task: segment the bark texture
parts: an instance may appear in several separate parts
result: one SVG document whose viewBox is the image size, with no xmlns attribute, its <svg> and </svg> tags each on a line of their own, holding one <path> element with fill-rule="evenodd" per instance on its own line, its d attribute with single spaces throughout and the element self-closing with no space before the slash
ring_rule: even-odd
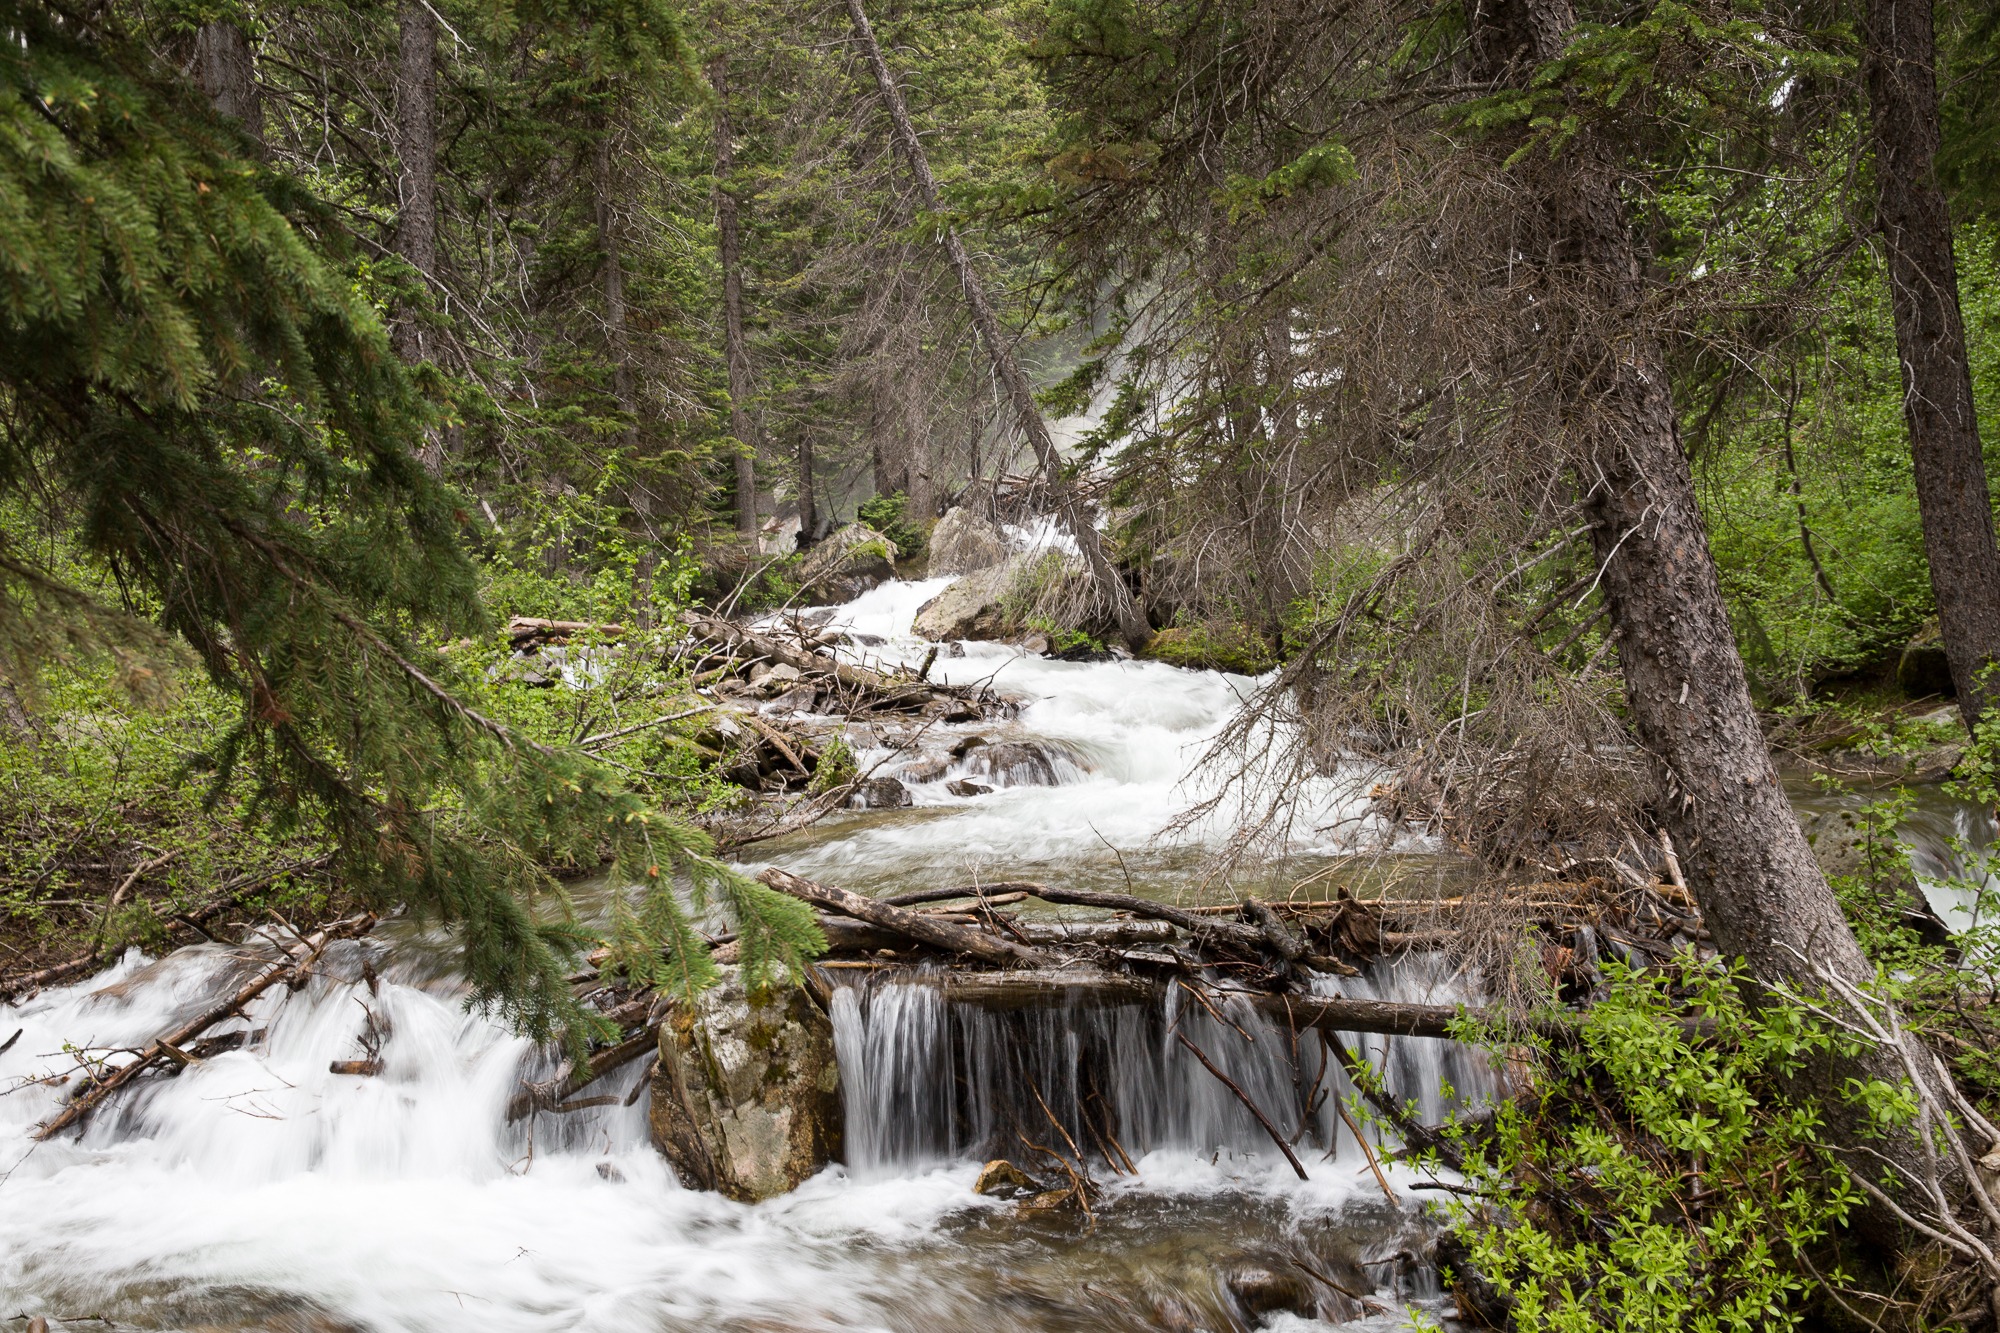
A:
<svg viewBox="0 0 2000 1333">
<path fill-rule="evenodd" d="M 1957 282 L 1952 224 L 1935 165 L 1940 134 L 1931 0 L 1869 0 L 1865 22 L 1865 70 L 1875 154 L 1877 220 L 1884 242 L 1919 510 L 1943 641 L 1962 715 L 1970 726 L 1996 696 L 1995 683 L 1981 683 L 1982 673 L 2000 658 L 2000 559 L 1976 414 Z"/>
<path fill-rule="evenodd" d="M 1663 348 L 1649 332 L 1642 258 L 1632 238 L 1615 162 L 1607 148 L 1581 136 L 1555 159 L 1533 168 L 1549 231 L 1553 304 L 1573 313 L 1564 327 L 1550 329 L 1570 446 L 1581 456 L 1582 485 L 1633 728 L 1658 765 L 1666 790 L 1664 821 L 1678 847 L 1686 876 L 1722 951 L 1744 957 L 1758 977 L 1777 981 L 1802 976 L 1802 954 L 1859 980 L 1870 971 L 1784 794 L 1763 737 L 1706 536 L 1688 460 L 1680 442 Z M 1568 0 L 1511 0 L 1490 10 L 1481 36 L 1488 65 L 1521 73 L 1562 53 L 1575 22 Z"/>
<path fill-rule="evenodd" d="M 710 81 L 716 97 L 715 126 L 715 204 L 718 226 L 718 249 L 723 285 L 725 352 L 729 385 L 731 433 L 740 445 L 734 459 L 736 528 L 742 536 L 754 538 L 757 532 L 755 479 L 756 429 L 748 406 L 755 390 L 745 331 L 739 202 L 730 188 L 734 162 L 727 63 L 718 59 L 710 68 Z"/>
<path fill-rule="evenodd" d="M 980 342 L 985 349 L 1020 429 L 1030 442 L 1059 515 L 1079 546 L 1095 587 L 1111 606 L 1124 638 L 1135 651 L 1150 639 L 1151 631 L 1126 585 L 1104 552 L 1098 533 L 1061 469 L 1061 461 L 1029 380 L 1015 357 L 984 286 L 955 227 L 941 227 L 941 241 L 956 274 Z M 852 26 L 872 71 L 890 119 L 893 140 L 909 166 L 925 207 L 937 215 L 944 212 L 937 185 L 905 102 L 859 0 L 845 0 Z"/>
<path fill-rule="evenodd" d="M 437 255 L 436 161 L 436 67 L 439 19 L 426 0 L 402 0 L 398 11 L 400 43 L 395 85 L 398 210 L 394 241 L 396 252 L 429 281 L 436 273 Z M 423 323 L 406 309 L 394 327 L 392 343 L 406 361 L 426 356 Z"/>
<path fill-rule="evenodd" d="M 252 45 L 241 27 L 225 19 L 202 24 L 196 34 L 195 76 L 198 86 L 220 114 L 238 121 L 262 151 L 264 144 L 262 93 L 256 80 Z"/>
<path fill-rule="evenodd" d="M 1678 847 L 1684 874 L 1723 955 L 1742 957 L 1755 980 L 1817 995 L 1827 989 L 1818 967 L 1863 985 L 1873 973 L 1807 842 L 1778 778 L 1756 715 L 1677 427 L 1663 348 L 1650 332 L 1642 256 L 1633 240 L 1612 148 L 1586 133 L 1529 172 L 1548 231 L 1547 312 L 1565 311 L 1542 335 L 1557 340 L 1552 363 L 1569 445 L 1575 452 L 1633 730 L 1658 767 L 1664 790 L 1662 821 Z M 1568 0 L 1510 0 L 1481 15 L 1488 65 L 1518 77 L 1561 53 L 1575 24 Z M 1900 1053 L 1876 1047 L 1813 1075 L 1834 1142 L 1854 1144 L 1871 1131 L 1836 1093 L 1850 1076 L 1901 1083 L 1906 1073 Z M 1917 1144 L 1881 1139 L 1873 1146 L 1919 1173 Z M 1893 1229 L 1884 1216 L 1869 1216 L 1871 1228 Z"/>
</svg>

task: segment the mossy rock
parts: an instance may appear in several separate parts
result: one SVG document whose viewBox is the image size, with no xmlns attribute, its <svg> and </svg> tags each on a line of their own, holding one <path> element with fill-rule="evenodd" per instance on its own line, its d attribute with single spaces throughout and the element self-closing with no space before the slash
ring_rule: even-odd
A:
<svg viewBox="0 0 2000 1333">
<path fill-rule="evenodd" d="M 1259 675 L 1272 669 L 1277 663 L 1271 647 L 1263 637 L 1239 622 L 1227 622 L 1217 625 L 1174 626 L 1158 631 L 1141 655 L 1147 658 L 1190 669 L 1215 670 L 1247 675 Z"/>
</svg>

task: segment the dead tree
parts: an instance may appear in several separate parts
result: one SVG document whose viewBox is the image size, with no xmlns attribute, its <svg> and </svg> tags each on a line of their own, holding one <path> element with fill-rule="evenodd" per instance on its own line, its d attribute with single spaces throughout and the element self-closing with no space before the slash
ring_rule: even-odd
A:
<svg viewBox="0 0 2000 1333">
<path fill-rule="evenodd" d="M 427 0 L 401 0 L 399 7 L 399 56 L 395 74 L 395 96 L 398 205 L 394 249 L 427 283 L 434 277 L 437 265 L 437 203 L 436 66 L 439 20 Z M 393 340 L 397 353 L 408 361 L 425 356 L 422 322 L 406 309 L 394 327 Z"/>
<path fill-rule="evenodd" d="M 941 224 L 938 234 L 958 279 L 978 337 L 986 351 L 1021 431 L 1030 442 L 1060 517 L 1076 541 L 1096 589 L 1112 609 L 1123 636 L 1135 650 L 1145 645 L 1152 633 L 1129 590 L 1104 552 L 1098 533 L 1062 469 L 1062 464 L 1030 383 L 1005 336 L 987 292 L 955 227 Z M 857 39 L 869 63 L 890 120 L 892 135 L 912 174 L 925 207 L 936 215 L 944 212 L 936 181 L 904 100 L 859 0 L 847 0 L 847 8 Z"/>
</svg>

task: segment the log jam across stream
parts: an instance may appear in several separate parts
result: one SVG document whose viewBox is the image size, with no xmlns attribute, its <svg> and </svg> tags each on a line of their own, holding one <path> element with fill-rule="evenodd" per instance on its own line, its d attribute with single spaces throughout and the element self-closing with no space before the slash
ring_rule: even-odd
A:
<svg viewBox="0 0 2000 1333">
<path fill-rule="evenodd" d="M 274 987 L 68 1133 L 34 1140 L 92 1061 L 119 1060 L 235 992 L 276 958 L 277 944 L 199 945 L 156 960 L 132 954 L 108 972 L 0 1011 L 0 1315 L 40 1314 L 63 1327 L 466 1330 L 1011 1331 L 1390 1327 L 1410 1301 L 1449 1307 L 1423 1259 L 1408 1176 L 1359 1142 L 1342 1108 L 1351 1086 L 1327 1044 L 1241 999 L 1198 997 L 1185 988 L 994 1001 L 875 960 L 824 971 L 845 1109 L 845 1159 L 789 1194 L 752 1206 L 681 1187 L 648 1139 L 649 1062 L 615 1069 L 573 1113 L 521 1113 L 523 1084 L 556 1078 L 556 1059 L 465 1007 L 439 943 L 393 921 L 364 938 L 332 941 L 301 988 Z M 1020 705 L 1009 719 L 944 723 L 919 737 L 854 732 L 861 767 L 899 778 L 909 805 L 841 813 L 807 831 L 745 849 L 748 869 L 771 865 L 879 896 L 965 883 L 1023 879 L 1200 904 L 1266 893 L 1387 832 L 1333 784 L 1307 794 L 1294 833 L 1226 885 L 1190 894 L 1191 874 L 1231 831 L 1222 818 L 1161 838 L 1161 829 L 1205 789 L 1196 763 L 1251 682 L 1128 660 L 1065 664 L 977 643 L 940 655 L 930 674 L 959 685 L 985 681 Z M 1390 1091 L 1433 1117 L 1492 1086 L 1484 1057 L 1438 1038 L 1349 1036 L 1346 1045 L 1385 1070 Z M 986 1159 L 1007 1156 L 1043 1178 L 1056 1171 L 1030 1141 L 1069 1145 L 1095 1176 L 1092 1209 L 1037 1212 L 972 1189 Z M 1445 1004 L 1476 998 L 1439 956 L 1405 951 L 1350 977 L 1305 976 L 1297 993 Z M 851 659 L 916 664 L 926 647 L 902 636 L 933 584 L 885 584 L 837 613 Z M 1027 903 L 1022 920 L 1102 919 L 1104 914 Z"/>
</svg>

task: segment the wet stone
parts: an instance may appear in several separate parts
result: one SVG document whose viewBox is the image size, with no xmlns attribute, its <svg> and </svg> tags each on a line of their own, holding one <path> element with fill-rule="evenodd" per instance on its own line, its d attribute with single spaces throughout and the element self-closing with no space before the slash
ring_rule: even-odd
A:
<svg viewBox="0 0 2000 1333">
<path fill-rule="evenodd" d="M 912 802 L 910 793 L 903 783 L 895 777 L 869 779 L 860 783 L 847 801 L 850 809 L 892 809 L 908 807 Z"/>
<path fill-rule="evenodd" d="M 993 788 L 979 783 L 961 779 L 950 782 L 947 786 L 947 790 L 953 795 L 968 798 L 986 795 L 992 792 Z"/>
<path fill-rule="evenodd" d="M 996 1159 L 985 1163 L 973 1187 L 974 1192 L 983 1196 L 1012 1199 L 1042 1193 L 1043 1186 L 1010 1160 Z"/>
<path fill-rule="evenodd" d="M 1263 1267 L 1244 1267 L 1231 1272 L 1226 1279 L 1226 1287 L 1246 1313 L 1252 1317 L 1283 1311 L 1309 1316 L 1315 1313 L 1316 1302 L 1309 1284 L 1296 1273 L 1278 1271 Z"/>
<path fill-rule="evenodd" d="M 802 987 L 782 987 L 757 995 L 746 994 L 737 968 L 724 968 L 724 979 L 690 1005 L 676 1004 L 662 1023 L 660 1057 L 653 1079 L 650 1119 L 653 1140 L 686 1186 L 717 1191 L 738 1201 L 755 1202 L 789 1191 L 823 1168 L 839 1152 L 840 1102 L 831 1023 Z"/>
</svg>

